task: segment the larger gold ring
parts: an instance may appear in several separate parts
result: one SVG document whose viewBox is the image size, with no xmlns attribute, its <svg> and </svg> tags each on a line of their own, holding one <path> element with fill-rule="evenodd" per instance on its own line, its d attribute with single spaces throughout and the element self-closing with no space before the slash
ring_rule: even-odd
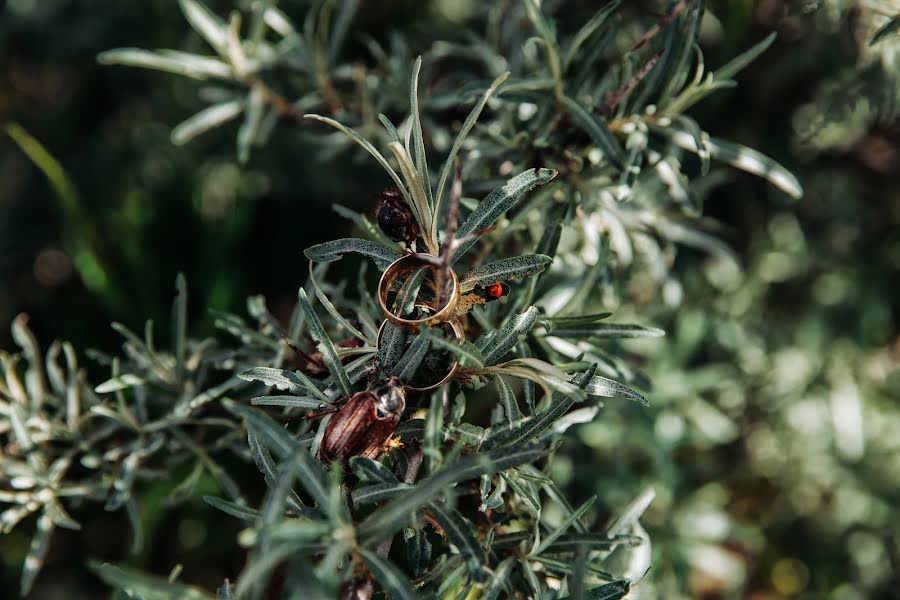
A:
<svg viewBox="0 0 900 600">
<path fill-rule="evenodd" d="M 378 301 L 385 318 L 393 324 L 409 331 L 417 331 L 420 325 L 427 325 L 432 326 L 451 321 L 455 316 L 460 293 L 457 275 L 452 268 L 448 269 L 450 289 L 446 304 L 440 307 L 436 306 L 437 298 L 434 307 L 426 306 L 435 313 L 421 319 L 408 319 L 396 314 L 389 309 L 387 301 L 392 285 L 402 275 L 424 268 L 430 268 L 436 273 L 439 267 L 434 264 L 436 257 L 427 254 L 415 253 L 406 255 L 392 262 L 381 276 L 378 288 Z M 439 295 L 435 289 L 436 296 Z"/>
<path fill-rule="evenodd" d="M 439 382 L 423 387 L 418 387 L 410 385 L 404 382 L 404 387 L 409 390 L 416 391 L 429 391 L 437 388 L 450 381 L 459 369 L 459 363 L 455 359 L 447 374 Z M 458 320 L 453 319 L 442 324 L 449 325 L 457 339 L 464 339 L 464 331 L 462 326 Z M 382 335 L 388 320 L 383 320 L 378 331 L 376 341 L 376 347 L 380 348 Z M 419 304 L 420 308 L 431 309 L 427 305 Z"/>
</svg>

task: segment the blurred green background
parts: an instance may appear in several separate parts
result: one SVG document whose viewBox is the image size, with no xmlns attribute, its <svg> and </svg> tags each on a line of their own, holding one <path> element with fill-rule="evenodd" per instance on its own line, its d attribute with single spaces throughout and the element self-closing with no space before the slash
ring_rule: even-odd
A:
<svg viewBox="0 0 900 600">
<path fill-rule="evenodd" d="M 566 446 L 555 475 L 580 498 L 596 491 L 612 511 L 650 484 L 658 495 L 644 519 L 656 554 L 645 598 L 900 598 L 900 340 L 896 326 L 900 301 L 900 51 L 895 40 L 868 49 L 867 38 L 885 15 L 900 11 L 891 3 L 815 2 L 710 2 L 700 41 L 708 64 L 718 66 L 774 29 L 780 33 L 774 46 L 739 77 L 740 86 L 698 104 L 692 113 L 709 133 L 759 149 L 794 171 L 807 192 L 796 204 L 752 176 L 737 173 L 708 198 L 704 211 L 722 224 L 722 236 L 739 257 L 740 273 L 700 252 L 681 250 L 674 268 L 682 288 L 668 290 L 669 303 L 635 278 L 631 311 L 641 322 L 667 329 L 667 337 L 626 347 L 654 383 L 650 409 L 612 402 L 598 423 L 584 425 Z M 303 248 L 347 233 L 350 225 L 331 212 L 332 201 L 366 212 L 383 184 L 376 170 L 362 160 L 320 163 L 296 126 L 284 123 L 245 168 L 235 159 L 234 128 L 225 126 L 181 148 L 170 144 L 170 128 L 200 108 L 196 82 L 160 73 L 97 65 L 96 53 L 118 46 L 195 48 L 201 44 L 172 1 L 7 0 L 0 10 L 0 122 L 16 122 L 59 160 L 72 187 L 63 198 L 9 135 L 0 136 L 0 324 L 25 311 L 39 339 L 68 338 L 79 348 L 114 349 L 120 342 L 108 324 L 115 319 L 137 329 L 148 316 L 166 330 L 175 274 L 184 271 L 190 284 L 190 308 L 197 335 L 213 333 L 208 308 L 241 312 L 247 295 L 263 293 L 275 315 L 287 315 L 306 272 Z M 186 580 L 213 588 L 243 564 L 233 542 L 239 528 L 198 501 L 170 510 L 147 501 L 148 544 L 131 563 L 161 574 L 183 561 Z M 86 531 L 58 533 L 33 597 L 95 597 L 104 589 L 82 565 L 87 557 L 116 560 L 125 554 L 124 517 L 94 509 L 76 514 Z M 416 52 L 436 40 L 456 37 L 471 2 L 363 1 L 353 29 L 383 41 L 391 30 L 403 32 Z M 1 590 L 14 591 L 30 534 L 28 524 L 0 538 Z M 364 45 L 351 33 L 347 57 L 367 60 Z M 305 14 L 305 2 L 284 1 L 280 7 L 291 16 Z M 635 2 L 631 10 L 657 10 L 656 2 Z M 0 348 L 13 347 L 8 329 L 2 330 Z M 223 15 L 233 2 L 207 2 Z M 569 459 L 590 448 L 592 461 Z M 165 497 L 166 489 L 150 490 L 147 497 Z M 571 2 L 584 10 L 595 3 Z"/>
</svg>

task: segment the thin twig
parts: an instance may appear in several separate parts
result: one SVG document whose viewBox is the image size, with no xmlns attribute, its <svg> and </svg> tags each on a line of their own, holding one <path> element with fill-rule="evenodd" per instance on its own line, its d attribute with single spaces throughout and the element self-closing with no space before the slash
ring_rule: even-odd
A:
<svg viewBox="0 0 900 600">
<path fill-rule="evenodd" d="M 617 90 L 607 93 L 605 100 L 605 104 L 599 108 L 600 114 L 604 116 L 609 115 L 634 89 L 651 71 L 665 51 L 664 47 L 655 54 L 621 87 Z"/>
<path fill-rule="evenodd" d="M 637 50 L 648 42 L 653 38 L 661 31 L 662 27 L 670 23 L 691 4 L 691 0 L 682 0 L 666 14 L 661 17 L 658 22 L 645 33 L 632 48 L 631 51 Z"/>
</svg>

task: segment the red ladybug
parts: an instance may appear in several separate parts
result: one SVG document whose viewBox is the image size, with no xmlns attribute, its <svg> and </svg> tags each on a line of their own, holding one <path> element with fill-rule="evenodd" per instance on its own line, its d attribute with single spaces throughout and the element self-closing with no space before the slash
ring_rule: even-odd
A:
<svg viewBox="0 0 900 600">
<path fill-rule="evenodd" d="M 476 286 L 475 292 L 487 302 L 498 300 L 510 294 L 510 287 L 499 281 L 493 283 L 486 286 Z"/>
<path fill-rule="evenodd" d="M 380 195 L 376 203 L 375 210 L 376 219 L 379 227 L 386 236 L 393 241 L 404 243 L 407 249 L 411 251 L 412 245 L 419 233 L 419 227 L 411 210 L 404 199 L 400 190 L 396 188 L 387 188 Z"/>
</svg>

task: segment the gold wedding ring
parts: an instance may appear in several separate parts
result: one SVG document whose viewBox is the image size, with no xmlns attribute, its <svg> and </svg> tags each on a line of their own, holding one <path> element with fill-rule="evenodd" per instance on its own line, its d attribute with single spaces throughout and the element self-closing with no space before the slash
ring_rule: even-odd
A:
<svg viewBox="0 0 900 600">
<path fill-rule="evenodd" d="M 405 255 L 391 263 L 381 276 L 378 288 L 378 301 L 385 318 L 393 324 L 408 331 L 418 331 L 420 325 L 434 326 L 454 320 L 460 294 L 458 278 L 453 268 L 448 269 L 450 290 L 448 299 L 444 305 L 437 307 L 437 296 L 440 296 L 439 291 L 435 289 L 435 307 L 420 303 L 416 303 L 417 307 L 430 309 L 434 314 L 418 319 L 408 319 L 393 312 L 388 306 L 388 297 L 392 287 L 399 277 L 424 268 L 430 268 L 433 272 L 435 279 L 439 268 L 435 263 L 437 258 L 428 254 L 414 253 Z"/>
<path fill-rule="evenodd" d="M 416 391 L 429 391 L 437 388 L 450 381 L 458 371 L 459 365 L 458 361 L 454 360 L 447 374 L 439 382 L 423 387 L 418 387 L 409 385 L 404 381 L 404 387 L 409 390 Z M 464 330 L 458 320 L 455 319 L 441 323 L 447 325 L 452 329 L 454 336 L 458 339 L 464 339 Z M 384 320 L 378 330 L 376 341 L 376 347 L 380 348 L 381 344 L 382 335 L 388 320 Z M 420 303 L 415 306 L 421 308 L 431 310 L 430 306 Z"/>
</svg>

